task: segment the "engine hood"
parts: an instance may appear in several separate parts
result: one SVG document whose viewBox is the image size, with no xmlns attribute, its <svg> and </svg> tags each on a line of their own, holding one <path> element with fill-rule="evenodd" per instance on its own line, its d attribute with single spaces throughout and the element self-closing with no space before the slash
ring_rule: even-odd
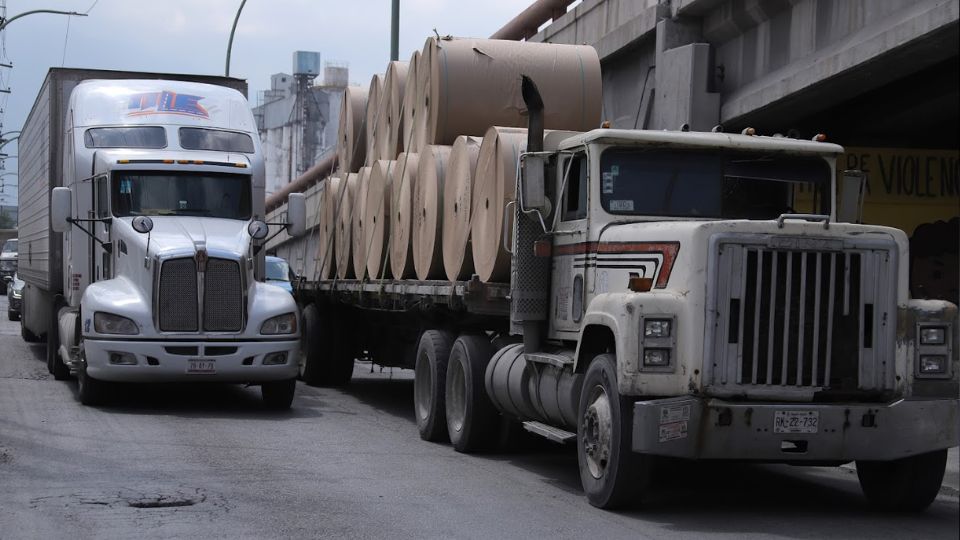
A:
<svg viewBox="0 0 960 540">
<path fill-rule="evenodd" d="M 154 227 L 150 235 L 149 254 L 163 257 L 195 251 L 202 248 L 210 252 L 217 252 L 239 256 L 248 250 L 250 243 L 250 237 L 247 231 L 247 221 L 204 217 L 170 216 L 153 216 Z M 131 228 L 132 218 L 120 218 L 116 221 L 121 223 L 122 236 L 126 236 L 141 249 L 146 250 L 147 235 L 138 233 Z"/>
</svg>

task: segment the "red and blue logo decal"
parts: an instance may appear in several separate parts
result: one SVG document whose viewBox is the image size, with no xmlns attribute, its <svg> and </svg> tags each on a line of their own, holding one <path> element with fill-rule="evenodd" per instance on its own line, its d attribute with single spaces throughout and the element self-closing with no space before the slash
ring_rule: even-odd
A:
<svg viewBox="0 0 960 540">
<path fill-rule="evenodd" d="M 199 102 L 205 98 L 200 96 L 184 94 L 168 91 L 135 94 L 131 96 L 128 103 L 128 116 L 138 116 L 160 114 L 175 114 L 208 119 L 210 114 Z"/>
</svg>

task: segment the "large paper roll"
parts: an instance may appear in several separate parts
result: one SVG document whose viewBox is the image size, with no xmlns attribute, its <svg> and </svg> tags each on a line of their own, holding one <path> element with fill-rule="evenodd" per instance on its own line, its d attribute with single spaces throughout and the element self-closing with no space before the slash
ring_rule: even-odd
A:
<svg viewBox="0 0 960 540">
<path fill-rule="evenodd" d="M 391 277 L 391 270 L 388 259 L 389 252 L 390 219 L 391 211 L 390 200 L 391 196 L 390 185 L 396 161 L 386 160 L 378 160 L 373 166 L 369 176 L 363 220 L 364 224 L 363 228 L 367 275 L 372 279 L 383 279 Z"/>
<path fill-rule="evenodd" d="M 402 153 L 398 156 L 391 183 L 391 210 L 392 214 L 390 228 L 390 261 L 393 278 L 398 279 L 406 279 L 414 277 L 414 258 L 411 246 L 411 220 L 413 197 L 418 181 L 418 154 Z"/>
<path fill-rule="evenodd" d="M 336 266 L 335 259 L 335 235 L 337 224 L 336 220 L 338 201 L 338 196 L 342 182 L 339 177 L 329 177 L 324 183 L 323 191 L 321 192 L 320 211 L 318 230 L 317 252 L 316 256 L 320 279 L 328 279 L 332 277 Z"/>
<path fill-rule="evenodd" d="M 475 270 L 482 282 L 504 282 L 509 279 L 510 255 L 503 247 L 503 228 L 505 205 L 515 199 L 518 159 L 527 146 L 527 129 L 492 127 L 484 135 L 478 159 L 472 195 L 471 244 Z M 555 130 L 544 132 L 544 150 L 555 151 L 563 140 L 578 134 L 578 132 Z M 512 222 L 512 216 L 507 218 Z"/>
<path fill-rule="evenodd" d="M 411 57 L 408 65 L 407 76 L 407 83 L 405 88 L 404 97 L 402 104 L 402 128 L 401 132 L 402 150 L 409 153 L 416 153 L 417 149 L 412 142 L 414 122 L 418 97 L 418 74 L 417 76 L 420 55 L 420 51 L 415 51 Z"/>
<path fill-rule="evenodd" d="M 429 144 L 452 144 L 458 135 L 483 136 L 489 126 L 526 127 L 528 119 L 521 92 L 521 75 L 526 75 L 536 83 L 544 103 L 544 128 L 583 131 L 599 127 L 602 103 L 600 62 L 596 50 L 591 46 L 481 39 L 444 39 L 428 38 L 418 63 L 417 76 L 420 83 L 418 104 L 424 107 L 418 122 L 422 122 L 423 138 Z"/>
<path fill-rule="evenodd" d="M 378 154 L 377 140 L 378 135 L 377 125 L 379 121 L 380 104 L 384 91 L 384 76 L 381 74 L 374 74 L 369 85 L 367 105 L 365 114 L 366 132 L 366 155 L 365 164 L 370 166 L 382 157 Z"/>
<path fill-rule="evenodd" d="M 352 242 L 352 220 L 358 175 L 350 172 L 346 177 L 346 181 L 342 182 L 336 198 L 338 207 L 336 218 L 335 247 L 336 271 L 338 278 L 346 279 L 354 277 L 352 255 L 353 251 Z"/>
<path fill-rule="evenodd" d="M 442 236 L 442 250 L 440 238 L 436 240 L 434 257 L 431 265 L 437 266 L 430 274 L 440 274 L 440 264 L 444 275 L 452 281 L 469 279 L 474 269 L 472 249 L 469 243 L 471 224 L 471 204 L 474 179 L 482 138 L 470 136 L 461 136 L 456 139 L 452 148 L 445 182 L 442 188 L 442 193 L 437 202 L 441 205 L 442 223 L 439 231 Z"/>
<path fill-rule="evenodd" d="M 351 236 L 353 269 L 354 275 L 357 279 L 363 279 L 366 275 L 366 258 L 364 236 L 364 219 L 365 205 L 371 171 L 372 167 L 362 167 L 357 176 L 357 182 L 352 207 L 352 231 Z"/>
<path fill-rule="evenodd" d="M 410 132 L 410 142 L 406 147 L 407 151 L 417 153 L 429 143 L 426 139 L 427 130 L 426 125 L 427 118 L 425 113 L 429 107 L 430 96 L 426 93 L 429 88 L 430 65 L 431 51 L 428 41 L 417 60 L 415 95 L 412 111 L 412 127 L 405 128 Z"/>
<path fill-rule="evenodd" d="M 417 176 L 417 183 L 414 199 L 412 249 L 416 274 L 419 279 L 439 279 L 443 277 L 442 266 L 442 256 L 440 252 L 440 229 L 442 222 L 442 197 L 451 151 L 450 146 L 428 145 L 421 150 Z"/>
<path fill-rule="evenodd" d="M 378 153 L 382 159 L 394 160 L 403 150 L 403 143 L 401 139 L 402 124 L 403 120 L 401 116 L 408 72 L 408 62 L 393 61 L 388 64 L 384 82 L 384 92 L 381 97 L 381 101 L 377 132 L 378 138 Z"/>
<path fill-rule="evenodd" d="M 365 119 L 368 90 L 363 88 L 347 86 L 341 105 L 339 121 L 337 155 L 340 171 L 355 172 L 363 165 L 366 153 L 366 128 Z"/>
</svg>

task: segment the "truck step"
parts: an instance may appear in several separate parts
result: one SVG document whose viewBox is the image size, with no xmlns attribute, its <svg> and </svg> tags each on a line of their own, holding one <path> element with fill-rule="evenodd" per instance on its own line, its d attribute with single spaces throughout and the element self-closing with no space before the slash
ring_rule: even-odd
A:
<svg viewBox="0 0 960 540">
<path fill-rule="evenodd" d="M 562 444 L 566 443 L 576 438 L 576 433 L 567 431 L 536 421 L 523 422 L 523 427 L 527 431 L 546 438 L 552 441 Z"/>
</svg>

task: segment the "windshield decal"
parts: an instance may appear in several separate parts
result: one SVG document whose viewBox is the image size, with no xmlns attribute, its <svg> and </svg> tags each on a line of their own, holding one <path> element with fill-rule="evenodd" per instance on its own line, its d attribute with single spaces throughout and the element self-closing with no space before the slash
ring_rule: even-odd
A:
<svg viewBox="0 0 960 540">
<path fill-rule="evenodd" d="M 161 91 L 136 94 L 132 95 L 128 103 L 128 116 L 140 116 L 160 114 L 177 114 L 200 118 L 209 119 L 209 112 L 199 102 L 205 98 L 197 95 L 180 94 L 170 91 Z"/>
</svg>

